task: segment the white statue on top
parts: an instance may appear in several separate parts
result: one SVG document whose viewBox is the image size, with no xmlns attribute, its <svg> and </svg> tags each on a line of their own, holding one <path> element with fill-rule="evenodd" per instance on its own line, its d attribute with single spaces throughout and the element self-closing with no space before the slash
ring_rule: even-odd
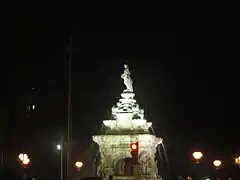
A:
<svg viewBox="0 0 240 180">
<path fill-rule="evenodd" d="M 132 87 L 133 83 L 132 80 L 130 76 L 131 73 L 130 73 L 128 65 L 124 65 L 124 72 L 121 76 L 121 77 L 124 81 L 125 87 L 126 85 L 126 90 L 132 92 L 133 92 L 133 85 Z"/>
</svg>

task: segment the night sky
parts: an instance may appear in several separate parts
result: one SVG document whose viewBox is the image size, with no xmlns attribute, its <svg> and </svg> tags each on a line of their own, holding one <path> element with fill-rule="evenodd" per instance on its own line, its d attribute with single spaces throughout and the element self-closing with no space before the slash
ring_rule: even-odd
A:
<svg viewBox="0 0 240 180">
<path fill-rule="evenodd" d="M 5 42 L 6 48 L 1 66 L 1 120 L 4 124 L 3 139 L 4 148 L 11 154 L 24 150 L 29 151 L 40 165 L 45 157 L 50 158 L 52 166 L 58 161 L 53 148 L 62 134 L 66 134 L 67 126 L 68 70 L 68 61 L 69 55 L 66 49 L 69 43 L 69 35 L 71 30 L 73 37 L 72 79 L 72 114 L 74 149 L 74 156 L 85 152 L 91 144 L 91 134 L 100 133 L 103 120 L 109 118 L 111 114 L 111 107 L 117 102 L 124 87 L 123 82 L 120 76 L 123 71 L 123 64 L 127 63 L 130 67 L 137 101 L 144 110 L 147 119 L 152 122 L 156 134 L 164 138 L 169 158 L 172 164 L 177 162 L 176 166 L 186 163 L 186 157 L 191 155 L 192 150 L 198 148 L 208 154 L 211 158 L 230 157 L 235 153 L 240 153 L 239 140 L 239 69 L 238 65 L 239 55 L 239 29 L 237 25 L 237 18 L 229 17 L 209 17 L 197 15 L 174 17 L 167 16 L 157 17 L 150 15 L 135 17 L 111 17 L 100 15 L 84 17 L 65 17 L 51 14 L 43 16 L 18 16 L 13 26 L 6 30 Z M 36 104 L 36 109 L 28 118 L 27 104 Z"/>
</svg>

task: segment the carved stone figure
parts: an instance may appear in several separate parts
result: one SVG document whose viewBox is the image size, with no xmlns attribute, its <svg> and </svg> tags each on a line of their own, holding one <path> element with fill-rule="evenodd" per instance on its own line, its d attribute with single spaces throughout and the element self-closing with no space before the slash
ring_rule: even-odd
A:
<svg viewBox="0 0 240 180">
<path fill-rule="evenodd" d="M 124 81 L 125 87 L 126 85 L 126 90 L 131 91 L 129 92 L 133 92 L 133 88 L 132 84 L 133 84 L 132 80 L 130 76 L 131 73 L 130 73 L 128 65 L 124 65 L 124 72 L 121 76 L 121 77 Z"/>
</svg>

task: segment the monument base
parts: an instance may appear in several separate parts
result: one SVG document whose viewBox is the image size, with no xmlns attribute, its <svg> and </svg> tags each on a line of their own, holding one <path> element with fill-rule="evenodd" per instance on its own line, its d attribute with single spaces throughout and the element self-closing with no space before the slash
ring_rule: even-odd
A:
<svg viewBox="0 0 240 180">
<path fill-rule="evenodd" d="M 99 135 L 93 136 L 93 140 L 99 145 L 99 150 L 101 157 L 100 163 L 98 166 L 97 175 L 110 176 L 108 175 L 118 176 L 135 175 L 130 173 L 134 169 L 134 165 L 131 162 L 131 153 L 129 147 L 130 143 L 139 142 L 139 147 L 138 151 L 139 173 L 140 177 L 143 175 L 149 177 L 150 175 L 152 180 L 157 179 L 157 163 L 154 158 L 156 152 L 156 148 L 158 144 L 162 143 L 162 139 L 150 134 L 133 134 L 131 135 Z M 145 178 L 139 178 L 142 179 L 147 179 Z"/>
<path fill-rule="evenodd" d="M 136 177 L 132 176 L 113 176 L 113 180 L 162 180 L 159 176 L 159 178 L 151 176 L 141 176 L 140 179 L 136 179 Z M 109 177 L 105 177 L 107 178 L 102 178 L 105 180 L 109 180 Z"/>
</svg>

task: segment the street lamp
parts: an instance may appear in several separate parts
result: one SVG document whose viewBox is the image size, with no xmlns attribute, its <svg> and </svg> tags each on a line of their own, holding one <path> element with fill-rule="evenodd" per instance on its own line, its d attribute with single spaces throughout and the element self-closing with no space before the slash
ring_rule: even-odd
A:
<svg viewBox="0 0 240 180">
<path fill-rule="evenodd" d="M 214 159 L 213 164 L 217 169 L 221 166 L 222 162 L 219 160 L 215 160 Z"/>
<path fill-rule="evenodd" d="M 60 151 L 62 147 L 59 143 L 57 146 L 58 151 L 59 149 Z"/>
<path fill-rule="evenodd" d="M 18 155 L 18 157 L 22 165 L 25 167 L 30 163 L 30 160 L 27 154 L 22 153 Z"/>
<path fill-rule="evenodd" d="M 80 168 L 82 168 L 83 164 L 83 162 L 79 161 L 78 161 L 75 162 L 75 166 L 79 172 Z"/>
<path fill-rule="evenodd" d="M 203 156 L 202 152 L 195 152 L 192 154 L 197 163 L 199 163 Z"/>
<path fill-rule="evenodd" d="M 235 159 L 235 163 L 239 168 L 240 166 L 240 156 L 236 158 Z"/>
<path fill-rule="evenodd" d="M 27 154 L 22 153 L 18 155 L 18 159 L 19 159 L 23 167 L 23 168 L 27 168 L 27 167 L 30 162 L 30 160 Z M 26 174 L 24 170 L 23 175 L 23 180 L 27 179 L 26 178 Z"/>
<path fill-rule="evenodd" d="M 61 171 L 60 169 L 61 173 L 60 171 L 61 175 L 61 180 L 63 180 L 63 140 L 64 142 L 63 136 L 61 136 L 60 145 L 59 143 L 56 147 L 58 151 L 59 150 L 61 153 L 60 158 L 61 160 L 60 165 Z"/>
<path fill-rule="evenodd" d="M 22 153 L 18 155 L 19 160 L 22 161 L 27 158 L 29 157 L 27 156 L 29 155 L 25 154 Z"/>
</svg>

